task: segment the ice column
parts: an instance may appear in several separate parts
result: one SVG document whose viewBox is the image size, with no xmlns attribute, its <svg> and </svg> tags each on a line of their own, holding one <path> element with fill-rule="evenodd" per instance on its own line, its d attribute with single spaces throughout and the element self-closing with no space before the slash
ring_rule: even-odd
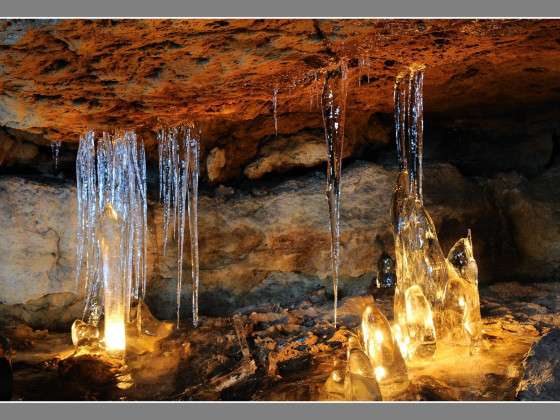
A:
<svg viewBox="0 0 560 420">
<path fill-rule="evenodd" d="M 423 66 L 413 65 L 404 73 L 398 76 L 395 85 L 395 130 L 399 171 L 393 195 L 392 218 L 397 266 L 397 285 L 395 289 L 394 312 L 402 337 L 408 343 L 407 355 L 429 357 L 435 352 L 436 331 L 440 329 L 444 294 L 447 281 L 447 264 L 439 243 L 436 230 L 430 215 L 423 206 L 422 190 L 423 128 Z"/>
<path fill-rule="evenodd" d="M 125 347 L 125 281 L 122 270 L 121 259 L 123 255 L 124 243 L 122 235 L 123 229 L 123 224 L 111 204 L 107 204 L 100 218 L 97 229 L 97 235 L 99 243 L 100 259 L 100 273 L 102 280 L 104 292 L 104 307 L 105 311 L 104 330 L 104 338 L 105 346 L 108 351 L 124 351 Z"/>
</svg>

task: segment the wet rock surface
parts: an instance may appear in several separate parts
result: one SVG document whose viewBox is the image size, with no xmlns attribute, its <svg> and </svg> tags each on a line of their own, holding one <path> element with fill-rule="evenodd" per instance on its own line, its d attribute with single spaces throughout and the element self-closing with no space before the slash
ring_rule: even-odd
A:
<svg viewBox="0 0 560 420">
<path fill-rule="evenodd" d="M 74 353 L 69 333 L 38 332 L 21 326 L 33 343 L 19 348 L 14 355 L 14 399 L 33 400 L 98 399 L 152 400 L 328 400 L 325 383 L 334 369 L 346 360 L 346 344 L 353 330 L 359 326 L 362 311 L 371 300 L 371 296 L 351 296 L 343 299 L 339 311 L 340 327 L 336 332 L 332 326 L 331 301 L 312 305 L 310 296 L 291 308 L 248 308 L 232 318 L 203 317 L 200 327 L 193 329 L 189 327 L 159 336 L 149 346 L 137 344 L 129 349 L 124 360 L 118 361 L 102 355 Z M 559 398 L 557 378 L 553 373 L 557 343 L 557 331 L 560 321 L 556 298 L 560 289 L 560 283 L 544 283 L 524 285 L 517 283 L 504 283 L 482 288 L 481 295 L 484 329 L 480 353 L 472 355 L 462 349 L 439 347 L 434 360 L 428 363 L 408 365 L 410 385 L 404 390 L 381 385 L 380 390 L 384 400 L 497 400 Z M 391 320 L 392 302 L 391 297 L 377 299 L 378 306 Z M 14 333 L 7 330 L 1 332 L 17 341 Z M 131 340 L 143 340 L 141 335 Z"/>
</svg>

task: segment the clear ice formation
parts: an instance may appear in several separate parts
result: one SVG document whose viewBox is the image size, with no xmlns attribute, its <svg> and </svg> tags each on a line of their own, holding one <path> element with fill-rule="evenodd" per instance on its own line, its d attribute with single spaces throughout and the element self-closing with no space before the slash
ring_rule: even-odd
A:
<svg viewBox="0 0 560 420">
<path fill-rule="evenodd" d="M 81 320 L 77 319 L 72 325 L 71 330 L 71 336 L 73 345 L 77 347 L 79 346 L 86 345 L 94 344 L 98 340 L 99 336 L 99 331 L 97 327 L 93 325 L 87 323 Z"/>
<path fill-rule="evenodd" d="M 447 268 L 444 255 L 439 244 L 435 227 L 430 216 L 423 205 L 422 194 L 423 109 L 423 66 L 414 65 L 406 72 L 398 76 L 395 85 L 395 125 L 399 172 L 393 196 L 392 218 L 397 266 L 397 286 L 395 290 L 394 309 L 395 319 L 399 325 L 403 335 L 410 340 L 409 356 L 415 355 L 432 356 L 434 349 L 435 331 L 431 331 L 434 322 L 441 312 L 444 292 L 447 281 Z M 426 322 L 423 328 L 430 330 L 414 336 L 420 318 Z M 416 306 L 426 300 L 429 311 L 423 309 L 420 315 Z"/>
<path fill-rule="evenodd" d="M 443 316 L 444 329 L 446 336 L 442 338 L 455 344 L 469 346 L 473 352 L 478 350 L 482 328 L 478 287 L 478 269 L 473 254 L 472 239 L 470 229 L 467 236 L 456 242 L 449 252 L 447 259 L 449 277 L 444 297 Z"/>
<path fill-rule="evenodd" d="M 397 267 L 397 285 L 395 289 L 394 310 L 397 331 L 395 335 L 406 357 L 430 358 L 435 353 L 437 340 L 450 337 L 450 328 L 459 325 L 471 329 L 473 337 L 479 336 L 480 320 L 476 274 L 476 263 L 472 257 L 472 244 L 468 238 L 459 241 L 446 259 L 440 246 L 434 224 L 423 204 L 422 187 L 423 167 L 423 65 L 414 65 L 397 77 L 394 93 L 395 111 L 395 130 L 399 172 L 394 190 L 391 211 Z M 448 317 L 461 317 L 461 323 L 453 321 Z M 458 308 L 464 303 L 466 310 Z M 470 255 L 462 259 L 458 255 Z"/>
<path fill-rule="evenodd" d="M 124 290 L 124 318 L 130 321 L 130 307 L 132 300 L 144 299 L 146 289 L 147 221 L 146 176 L 146 162 L 143 142 L 131 131 L 118 131 L 111 134 L 107 133 L 97 136 L 92 130 L 80 138 L 76 167 L 78 220 L 76 277 L 79 288 L 85 290 L 86 298 L 83 320 L 89 324 L 97 326 L 104 311 L 106 293 L 103 275 L 103 264 L 101 252 L 99 232 L 97 228 L 100 218 L 109 205 L 122 222 L 120 226 L 122 239 L 120 248 L 112 252 L 118 253 L 121 274 Z"/>
<path fill-rule="evenodd" d="M 61 144 L 61 141 L 55 141 L 51 143 L 51 151 L 54 164 L 54 168 L 56 172 L 58 166 L 59 156 Z"/>
<path fill-rule="evenodd" d="M 275 134 L 277 137 L 278 132 L 278 128 L 277 111 L 277 99 L 278 89 L 276 86 L 273 90 L 273 95 L 272 99 L 273 107 L 273 114 L 274 122 Z"/>
<path fill-rule="evenodd" d="M 378 261 L 378 270 L 376 278 L 376 288 L 387 288 L 394 287 L 396 283 L 395 264 L 392 258 L 388 254 L 384 253 Z"/>
<path fill-rule="evenodd" d="M 389 382 L 408 382 L 408 377 L 406 365 L 400 350 L 398 343 L 394 340 L 392 331 L 389 322 L 375 304 L 367 306 L 362 314 L 361 329 L 365 352 L 369 358 L 375 374 L 377 381 L 381 384 Z"/>
<path fill-rule="evenodd" d="M 335 328 L 337 323 L 338 285 L 340 250 L 340 186 L 343 152 L 345 117 L 347 90 L 347 66 L 344 61 L 337 69 L 327 72 L 324 81 L 321 102 L 323 121 L 327 150 L 327 184 L 326 193 L 328 202 L 331 237 L 331 266 L 333 283 L 334 305 L 334 322 Z"/>
<path fill-rule="evenodd" d="M 198 236 L 198 192 L 200 149 L 199 134 L 195 128 L 188 126 L 181 126 L 172 128 L 160 130 L 158 134 L 159 172 L 159 186 L 160 200 L 163 204 L 163 224 L 164 236 L 163 253 L 166 254 L 166 247 L 170 231 L 178 240 L 177 282 L 176 303 L 177 328 L 180 326 L 180 309 L 183 271 L 183 261 L 185 230 L 186 220 L 188 216 L 191 250 L 192 292 L 192 307 L 193 325 L 198 326 L 199 257 Z"/>
<path fill-rule="evenodd" d="M 344 394 L 345 400 L 352 401 L 381 401 L 382 398 L 375 372 L 368 356 L 362 349 L 356 337 L 352 337 L 348 343 L 347 363 L 346 374 L 344 380 Z"/>
<path fill-rule="evenodd" d="M 127 291 L 122 271 L 123 266 L 121 262 L 125 245 L 126 231 L 122 228 L 125 224 L 109 202 L 100 215 L 96 229 L 96 235 L 98 239 L 100 267 L 99 273 L 102 281 L 104 293 L 104 338 L 105 346 L 108 351 L 125 351 L 125 304 Z"/>
</svg>

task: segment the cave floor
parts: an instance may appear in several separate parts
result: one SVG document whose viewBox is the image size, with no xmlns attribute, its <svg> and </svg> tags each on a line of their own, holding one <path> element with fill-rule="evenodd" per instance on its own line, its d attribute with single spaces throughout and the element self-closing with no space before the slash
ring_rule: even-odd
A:
<svg viewBox="0 0 560 420">
<path fill-rule="evenodd" d="M 361 312 L 372 296 L 348 296 L 341 299 L 339 310 L 339 327 L 336 331 L 332 325 L 330 300 L 324 291 L 289 309 L 267 306 L 246 308 L 233 318 L 202 317 L 200 326 L 195 330 L 186 326 L 163 337 L 142 336 L 130 339 L 125 358 L 120 360 L 97 354 L 74 354 L 70 333 L 38 331 L 30 332 L 27 338 L 13 337 L 15 351 L 13 359 L 14 381 L 13 400 L 285 400 L 308 401 L 329 399 L 323 385 L 333 368 L 334 360 L 345 360 L 345 343 L 351 331 L 359 326 Z M 422 365 L 408 365 L 410 385 L 405 391 L 380 387 L 384 400 L 513 400 L 523 372 L 522 363 L 532 344 L 552 328 L 560 326 L 560 283 L 521 284 L 517 283 L 498 283 L 481 289 L 481 308 L 484 330 L 480 353 L 472 356 L 467 352 L 439 347 L 434 360 Z M 390 320 L 392 295 L 376 296 L 376 302 Z"/>
</svg>

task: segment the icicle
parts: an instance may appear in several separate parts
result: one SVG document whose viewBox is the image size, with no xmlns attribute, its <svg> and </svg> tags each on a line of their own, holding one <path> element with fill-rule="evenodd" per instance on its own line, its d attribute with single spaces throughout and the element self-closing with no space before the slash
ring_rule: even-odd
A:
<svg viewBox="0 0 560 420">
<path fill-rule="evenodd" d="M 96 230 L 101 210 L 105 211 L 109 205 L 119 219 L 123 221 L 120 225 L 122 244 L 119 250 L 114 250 L 119 256 L 119 271 L 122 275 L 125 319 L 129 318 L 131 300 L 144 297 L 146 288 L 147 215 L 146 170 L 145 154 L 143 143 L 139 145 L 134 132 L 117 132 L 112 135 L 105 133 L 96 142 L 94 132 L 89 132 L 80 139 L 77 162 L 78 230 L 77 261 L 77 280 L 79 284 L 84 283 L 86 291 L 86 303 L 84 311 L 84 320 L 96 326 L 103 311 L 100 303 L 102 294 L 107 292 L 104 288 L 100 270 L 102 262 L 100 258 L 100 249 L 97 245 L 98 237 Z"/>
<path fill-rule="evenodd" d="M 276 86 L 273 90 L 273 95 L 272 99 L 273 105 L 273 114 L 274 120 L 275 134 L 277 137 L 278 131 L 277 110 L 277 99 L 278 89 Z"/>
<path fill-rule="evenodd" d="M 324 127 L 327 150 L 327 197 L 329 208 L 331 236 L 331 263 L 333 283 L 334 305 L 334 326 L 337 322 L 337 311 L 339 266 L 340 216 L 340 184 L 342 157 L 344 138 L 345 112 L 347 88 L 347 70 L 346 63 L 342 63 L 338 69 L 326 73 L 321 100 Z"/>
<path fill-rule="evenodd" d="M 57 170 L 58 166 L 59 154 L 61 145 L 61 141 L 55 141 L 51 143 L 51 149 L 55 172 Z"/>
<path fill-rule="evenodd" d="M 193 325 L 198 326 L 199 257 L 198 252 L 198 227 L 197 214 L 199 163 L 199 141 L 192 127 L 179 127 L 166 130 L 162 130 L 158 133 L 160 165 L 160 194 L 164 209 L 163 213 L 164 223 L 164 256 L 169 233 L 170 225 L 176 234 L 178 245 L 176 307 L 177 329 L 180 325 L 180 314 L 183 271 L 183 260 L 186 217 L 188 216 L 191 247 Z"/>
<path fill-rule="evenodd" d="M 176 233 L 178 216 L 177 211 L 177 207 L 180 191 L 179 187 L 180 167 L 179 159 L 178 128 L 166 130 L 161 130 L 158 136 L 159 144 L 158 148 L 159 156 L 160 178 L 160 198 L 163 203 L 163 255 L 166 256 L 167 243 L 169 238 L 170 228 L 174 238 Z"/>
<path fill-rule="evenodd" d="M 188 184 L 188 159 L 184 158 L 180 160 L 180 199 L 178 205 L 178 215 L 179 219 L 178 226 L 178 277 L 176 295 L 177 304 L 176 306 L 177 328 L 180 326 L 180 314 L 183 268 L 184 236 L 186 215 L 185 208 L 187 198 Z M 182 146 L 185 155 L 187 154 L 189 138 L 188 134 L 184 135 Z"/>
<path fill-rule="evenodd" d="M 189 227 L 191 243 L 191 257 L 192 279 L 192 306 L 193 324 L 196 328 L 199 322 L 198 315 L 199 273 L 199 259 L 198 236 L 198 189 L 200 150 L 199 139 L 193 136 L 189 138 L 188 157 L 189 186 L 188 191 L 188 205 Z"/>
</svg>

